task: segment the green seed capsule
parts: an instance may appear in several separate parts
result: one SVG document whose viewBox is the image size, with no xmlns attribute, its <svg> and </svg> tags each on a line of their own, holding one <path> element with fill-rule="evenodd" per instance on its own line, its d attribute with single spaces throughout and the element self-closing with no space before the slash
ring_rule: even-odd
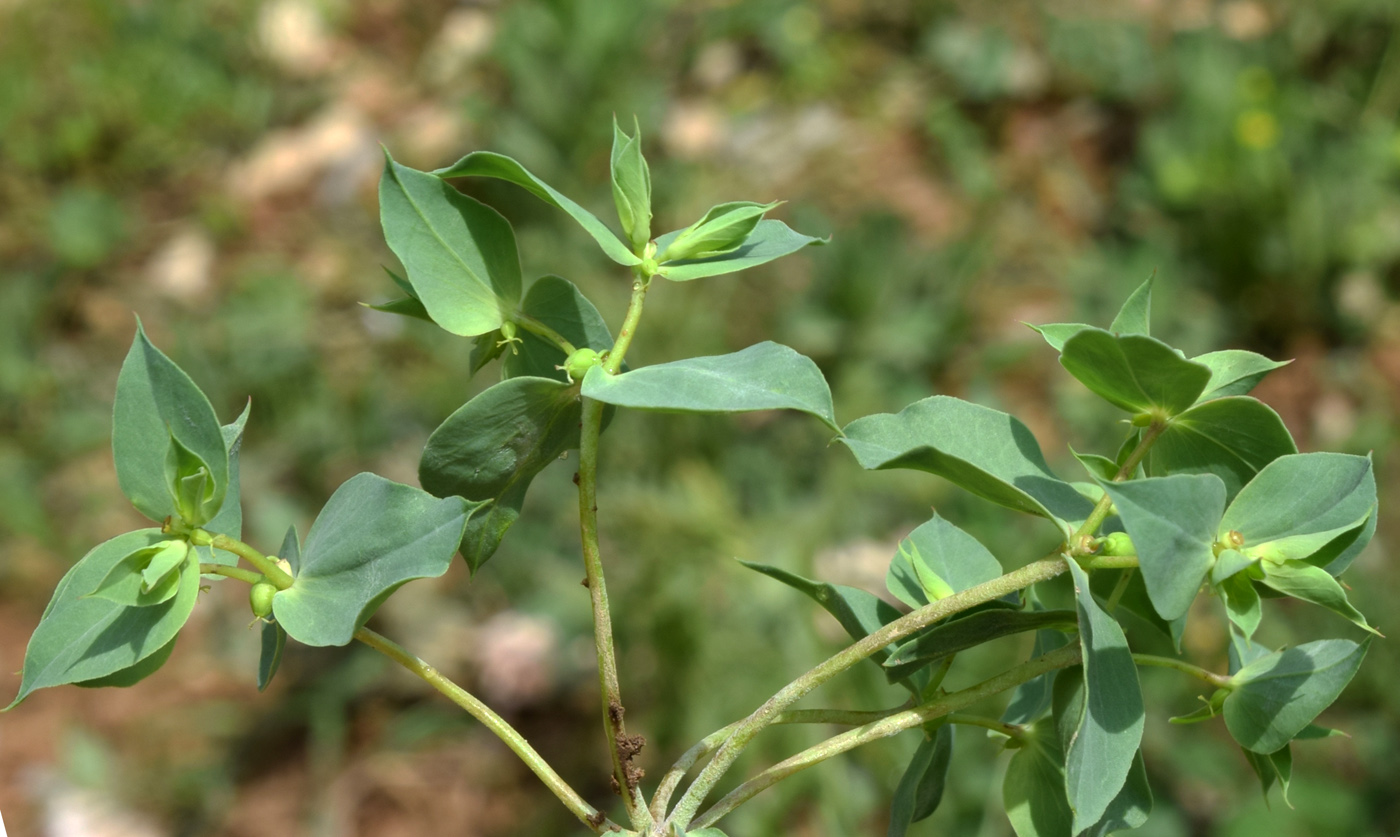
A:
<svg viewBox="0 0 1400 837">
<path fill-rule="evenodd" d="M 1122 532 L 1110 533 L 1103 539 L 1101 545 L 1102 554 L 1109 556 L 1131 556 L 1137 554 L 1133 543 L 1128 535 Z"/>
<path fill-rule="evenodd" d="M 254 615 L 260 619 L 266 619 L 272 612 L 273 598 L 278 591 L 276 586 L 269 582 L 263 581 L 252 585 L 250 592 L 250 606 Z"/>
<path fill-rule="evenodd" d="M 567 358 L 563 367 L 570 380 L 581 380 L 589 369 L 601 362 L 600 354 L 591 348 L 579 348 Z"/>
</svg>

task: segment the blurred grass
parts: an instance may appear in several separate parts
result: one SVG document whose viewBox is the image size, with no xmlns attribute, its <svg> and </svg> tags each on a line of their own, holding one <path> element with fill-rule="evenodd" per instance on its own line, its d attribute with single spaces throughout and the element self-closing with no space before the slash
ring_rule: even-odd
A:
<svg viewBox="0 0 1400 837">
<path fill-rule="evenodd" d="M 446 2 L 4 0 L 0 13 L 0 665 L 12 672 L 55 580 L 90 545 L 138 523 L 117 490 L 107 447 L 113 379 L 138 312 L 157 341 L 192 373 L 227 418 L 253 398 L 244 469 L 248 540 L 271 546 L 293 522 L 303 530 L 338 483 L 365 468 L 412 483 L 419 448 L 437 422 L 495 375 L 468 380 L 464 341 L 357 306 L 389 297 L 373 193 L 381 141 L 406 163 L 431 168 L 476 147 L 506 151 L 601 215 L 608 211 L 609 117 L 639 115 L 656 186 L 658 232 L 682 226 L 718 200 L 787 198 L 782 217 L 833 244 L 747 274 L 654 288 L 633 359 L 650 363 L 778 339 L 815 358 L 830 379 L 843 422 L 943 391 L 1014 412 L 1029 424 L 1064 475 L 1076 472 L 1067 448 L 1113 451 L 1122 430 L 1019 321 L 1107 321 L 1124 295 L 1157 271 L 1156 332 L 1189 352 L 1234 346 L 1297 359 L 1260 388 L 1305 448 L 1373 452 L 1382 484 L 1380 534 L 1350 578 L 1357 601 L 1384 629 L 1400 580 L 1390 563 L 1400 361 L 1400 13 L 1389 0 L 1094 3 L 918 3 L 539 0 L 459 5 Z M 17 833 L 32 833 L 83 788 L 149 815 L 164 833 L 423 834 L 469 819 L 482 834 L 570 833 L 568 818 L 477 729 L 358 651 L 293 653 L 270 694 L 252 691 L 256 650 L 233 586 L 215 590 L 166 671 L 130 692 L 43 692 L 0 721 L 0 807 Z M 925 518 L 930 504 L 980 537 L 1009 567 L 1040 555 L 1054 534 L 916 474 L 864 474 L 811 424 L 786 415 L 727 419 L 621 414 L 607 437 L 600 504 L 630 721 L 651 740 L 642 760 L 654 777 L 697 737 L 737 717 L 840 643 L 831 623 L 786 590 L 728 560 L 738 556 L 876 588 L 895 539 Z M 537 479 L 521 523 L 482 574 L 408 586 L 380 618 L 386 631 L 484 691 L 500 667 L 545 647 L 521 690 L 496 697 L 589 798 L 608 801 L 566 462 Z M 1298 747 L 1293 810 L 1264 810 L 1246 766 L 1218 727 L 1169 728 L 1164 720 L 1193 706 L 1191 684 L 1150 675 L 1147 759 L 1159 800 L 1146 834 L 1394 834 L 1400 826 L 1392 779 L 1400 769 L 1400 657 L 1381 642 L 1329 720 L 1356 737 Z M 734 834 L 875 834 L 912 741 L 894 740 L 784 782 L 733 819 Z M 466 186 L 516 223 L 526 272 L 573 278 L 616 326 L 628 285 L 582 234 L 522 191 L 489 181 Z M 988 791 L 1001 768 L 990 744 L 966 734 L 949 798 L 915 833 L 1010 834 Z M 1281 644 L 1349 630 L 1316 609 L 1275 606 L 1264 639 Z M 875 707 L 900 701 L 872 668 L 822 692 L 822 703 Z M 768 732 L 743 765 L 750 771 L 814 740 L 811 729 Z M 1219 619 L 1206 602 L 1187 641 L 1203 662 L 1223 659 Z M 1007 642 L 953 672 L 966 683 L 1025 652 Z"/>
</svg>

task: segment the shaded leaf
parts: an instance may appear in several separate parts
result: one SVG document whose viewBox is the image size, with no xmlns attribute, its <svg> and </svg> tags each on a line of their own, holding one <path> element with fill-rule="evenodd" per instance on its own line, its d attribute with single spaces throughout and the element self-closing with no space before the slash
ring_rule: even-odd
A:
<svg viewBox="0 0 1400 837">
<path fill-rule="evenodd" d="M 1073 837 L 1073 814 L 1065 793 L 1063 752 L 1052 719 L 1045 718 L 1032 725 L 1026 732 L 1023 746 L 1013 753 L 1003 781 L 1003 804 L 1017 837 Z"/>
<path fill-rule="evenodd" d="M 1199 400 L 1204 401 L 1230 396 L 1246 395 L 1271 371 L 1287 365 L 1292 361 L 1277 362 L 1257 353 L 1240 350 L 1226 350 L 1203 354 L 1191 359 L 1211 369 L 1211 377 Z"/>
<path fill-rule="evenodd" d="M 448 332 L 473 337 L 496 329 L 511 316 L 521 296 L 520 265 L 512 226 L 496 211 L 461 193 L 437 177 L 402 165 L 387 157 L 379 188 L 381 222 L 388 245 L 403 264 L 409 281 L 431 319 Z"/>
<path fill-rule="evenodd" d="M 1246 573 L 1236 573 L 1220 582 L 1219 589 L 1224 598 L 1227 617 L 1233 624 L 1239 628 L 1246 640 L 1251 638 L 1262 620 L 1262 607 L 1259 594 Z"/>
<path fill-rule="evenodd" d="M 613 338 L 604 320 L 595 307 L 572 282 L 557 276 L 547 275 L 539 279 L 530 286 L 521 305 L 521 313 L 550 327 L 577 348 L 591 348 L 601 353 L 612 348 Z M 553 343 L 521 327 L 518 333 L 520 341 L 513 352 L 506 354 L 502 366 L 502 378 L 527 376 L 554 379 L 568 383 L 565 371 L 556 367 L 563 366 L 566 354 Z"/>
<path fill-rule="evenodd" d="M 1171 642 L 1179 652 L 1187 615 L 1168 621 L 1160 616 L 1152 602 L 1142 575 L 1133 568 L 1115 572 L 1100 570 L 1092 573 L 1090 579 L 1091 588 L 1095 595 L 1106 601 L 1112 595 L 1124 573 L 1128 574 L 1129 578 L 1120 594 L 1114 615 L 1123 625 L 1138 623 L 1151 629 Z"/>
<path fill-rule="evenodd" d="M 1247 664 L 1232 677 L 1233 692 L 1224 701 L 1223 712 L 1227 728 L 1240 746 L 1258 753 L 1269 754 L 1283 748 L 1333 702 L 1350 681 L 1359 667 L 1370 642 L 1359 644 L 1346 640 L 1332 639 L 1311 642 L 1267 655 Z"/>
<path fill-rule="evenodd" d="M 930 589 L 942 588 L 941 598 L 970 588 L 999 577 L 1003 572 L 999 562 L 976 538 L 935 513 L 931 519 L 915 529 L 900 542 L 887 572 L 886 585 L 890 593 L 912 608 L 920 608 L 935 599 L 928 594 Z"/>
<path fill-rule="evenodd" d="M 188 561 L 191 551 L 187 542 L 180 540 L 165 540 L 153 546 L 136 550 L 118 562 L 101 582 L 87 595 L 106 599 L 127 607 L 146 607 L 160 604 L 174 597 L 180 586 L 181 569 Z"/>
<path fill-rule="evenodd" d="M 1226 483 L 1227 497 L 1232 498 L 1263 468 L 1278 457 L 1297 453 L 1297 448 L 1279 416 L 1272 409 L 1251 397 L 1231 396 L 1198 404 L 1175 418 L 1149 451 L 1145 461 L 1147 474 L 1155 476 L 1183 473 L 1214 473 Z"/>
<path fill-rule="evenodd" d="M 946 722 L 938 727 L 932 738 L 925 737 L 916 750 L 897 787 L 892 802 L 887 837 L 904 837 L 912 823 L 926 819 L 936 811 L 944 792 L 954 743 L 954 727 Z"/>
<path fill-rule="evenodd" d="M 718 413 L 778 409 L 791 409 L 813 415 L 837 431 L 829 387 L 815 362 L 785 346 L 766 341 L 733 354 L 694 358 L 641 368 L 611 376 L 600 365 L 590 369 L 583 382 L 582 395 L 617 406 L 656 411 Z"/>
<path fill-rule="evenodd" d="M 346 645 L 387 596 L 408 580 L 439 576 L 446 572 L 462 538 L 470 506 L 459 498 L 436 499 L 424 491 L 363 472 L 347 481 L 332 495 L 312 526 L 301 554 L 293 587 L 277 592 L 272 602 L 276 620 L 290 636 L 309 646 Z"/>
<path fill-rule="evenodd" d="M 1043 337 L 1048 344 L 1057 351 L 1062 351 L 1066 341 L 1081 331 L 1093 327 L 1085 324 L 1075 323 L 1062 323 L 1035 325 L 1023 323 Z"/>
<path fill-rule="evenodd" d="M 1051 689 L 1055 672 L 1048 672 L 1018 686 L 1012 694 L 1012 698 L 1002 716 L 1001 720 L 1009 724 L 1025 725 L 1040 719 L 1051 707 Z M 1030 659 L 1034 659 L 1066 645 L 1071 639 L 1062 632 L 1051 630 L 1038 630 L 1035 636 Z M 1028 604 L 1034 611 L 1041 611 L 1045 609 L 1034 593 L 1034 587 L 1025 591 Z"/>
<path fill-rule="evenodd" d="M 265 620 L 261 627 L 260 648 L 257 687 L 260 692 L 266 689 L 279 669 L 287 638 L 286 632 L 277 622 Z M 294 526 L 290 526 L 285 535 L 277 557 L 288 562 L 294 574 L 299 571 L 300 561 L 300 541 Z"/>
<path fill-rule="evenodd" d="M 827 239 L 808 236 L 795 232 L 781 221 L 767 219 L 759 222 L 753 231 L 739 247 L 725 254 L 703 259 L 670 261 L 660 267 L 658 275 L 672 281 L 689 281 L 700 278 L 736 272 L 772 261 L 795 252 L 809 245 L 821 245 L 827 243 Z M 658 251 L 664 250 L 681 231 L 676 231 L 657 238 Z"/>
<path fill-rule="evenodd" d="M 705 259 L 731 253 L 746 241 L 766 213 L 777 206 L 778 202 L 763 204 L 747 201 L 738 201 L 716 205 L 690 226 L 673 235 L 663 236 L 665 244 L 658 240 L 657 260 L 662 262 Z"/>
<path fill-rule="evenodd" d="M 1227 510 L 1220 525 L 1220 538 L 1233 530 L 1243 536 L 1243 552 L 1250 557 L 1260 557 L 1275 561 L 1292 559 L 1307 560 L 1339 537 L 1361 527 L 1376 505 L 1375 479 L 1370 458 L 1334 453 L 1312 453 L 1283 456 L 1270 463 L 1242 490 Z M 1322 559 L 1330 562 L 1334 556 L 1329 552 Z"/>
<path fill-rule="evenodd" d="M 625 266 L 640 264 L 641 260 L 602 222 L 591 213 L 532 174 L 514 159 L 494 152 L 480 151 L 468 154 L 449 167 L 437 170 L 431 173 L 440 178 L 477 176 L 501 179 L 521 186 L 543 201 L 568 213 L 600 246 L 609 258 Z"/>
<path fill-rule="evenodd" d="M 1288 800 L 1288 792 L 1291 779 L 1292 756 L 1290 746 L 1286 746 L 1270 754 L 1261 754 L 1242 748 L 1243 754 L 1260 781 L 1263 795 L 1267 798 L 1269 790 L 1277 782 L 1280 786 L 1284 802 L 1292 807 Z"/>
<path fill-rule="evenodd" d="M 77 682 L 71 685 L 83 688 L 127 688 L 135 685 L 158 671 L 170 658 L 178 638 L 178 633 L 157 651 L 129 667 L 103 677 Z"/>
<path fill-rule="evenodd" d="M 1287 560 L 1280 563 L 1265 561 L 1260 564 L 1264 571 L 1263 583 L 1270 588 L 1293 598 L 1319 605 L 1347 619 L 1357 626 L 1373 633 L 1379 634 L 1368 622 L 1363 614 L 1350 604 L 1345 591 L 1338 581 L 1324 569 L 1299 560 Z"/>
<path fill-rule="evenodd" d="M 1116 406 L 1131 412 L 1159 412 L 1169 416 L 1181 414 L 1194 403 L 1210 379 L 1210 371 L 1207 367 L 1182 358 L 1170 347 L 1158 340 L 1141 334 L 1116 335 L 1102 329 L 1088 328 L 1080 331 L 1065 341 L 1059 362 L 1091 390 Z"/>
<path fill-rule="evenodd" d="M 994 639 L 1034 630 L 1051 629 L 1067 633 L 1076 632 L 1076 612 L 1065 610 L 1025 610 L 991 609 L 973 613 L 938 624 L 898 646 L 883 664 L 887 668 L 905 667 L 911 664 L 926 664 Z"/>
</svg>

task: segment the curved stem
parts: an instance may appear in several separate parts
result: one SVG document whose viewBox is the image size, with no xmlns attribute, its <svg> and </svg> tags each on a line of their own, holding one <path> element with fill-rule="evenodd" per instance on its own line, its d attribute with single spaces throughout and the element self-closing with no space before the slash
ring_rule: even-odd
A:
<svg viewBox="0 0 1400 837">
<path fill-rule="evenodd" d="M 951 713 L 946 716 L 947 723 L 959 725 L 981 727 L 1015 739 L 1023 738 L 1025 731 L 1025 727 L 1021 725 L 1011 724 L 992 718 L 962 713 Z"/>
<path fill-rule="evenodd" d="M 1202 668 L 1178 659 L 1153 655 L 1133 653 L 1132 657 L 1134 662 L 1138 665 L 1173 669 L 1197 678 L 1217 688 L 1228 688 L 1232 682 L 1230 677 L 1214 673 Z"/>
<path fill-rule="evenodd" d="M 735 722 L 707 736 L 683 754 L 664 776 L 653 798 L 650 808 L 653 819 L 660 820 L 665 817 L 667 806 L 674 791 L 683 777 L 698 761 L 714 751 L 739 723 Z M 869 711 L 823 709 L 791 710 L 781 713 L 773 723 L 774 725 L 795 724 L 833 724 L 857 726 L 885 717 L 909 708 L 907 704 L 893 709 Z"/>
<path fill-rule="evenodd" d="M 251 584 L 255 584 L 264 580 L 264 575 L 247 570 L 222 564 L 200 563 L 200 570 L 201 574 L 217 575 L 235 579 Z"/>
<path fill-rule="evenodd" d="M 527 314 L 518 313 L 516 321 L 520 328 L 535 334 L 553 343 L 567 355 L 576 352 L 576 347 L 558 332 L 537 319 Z"/>
<path fill-rule="evenodd" d="M 432 686 L 487 727 L 510 748 L 576 817 L 596 833 L 607 831 L 620 831 L 619 827 L 607 820 L 604 814 L 591 806 L 559 776 L 517 730 L 479 700 L 423 661 L 389 639 L 367 628 L 360 628 L 354 635 L 355 639 L 383 654 Z"/>
<path fill-rule="evenodd" d="M 897 733 L 949 714 L 987 697 L 1017 686 L 1046 672 L 1076 664 L 1080 661 L 1081 651 L 1076 643 L 1017 666 L 1001 674 L 969 688 L 946 695 L 928 704 L 892 715 L 829 739 L 765 770 L 739 786 L 692 822 L 682 827 L 689 831 L 710 826 L 730 811 L 775 783 L 815 764 L 859 746 Z"/>
<path fill-rule="evenodd" d="M 642 314 L 646 292 L 649 287 L 650 280 L 644 278 L 634 270 L 636 274 L 632 287 L 632 292 L 627 311 L 613 348 L 610 350 L 604 363 L 604 369 L 609 374 L 617 374 L 633 339 Z"/>
<path fill-rule="evenodd" d="M 738 723 L 710 762 L 687 790 L 668 820 L 685 827 L 710 791 L 756 734 L 790 705 L 819 686 L 893 642 L 949 616 L 1057 576 L 1068 570 L 1068 565 L 1058 553 L 984 583 L 939 600 L 891 622 L 829 658 L 783 688 L 749 716 Z"/>
<path fill-rule="evenodd" d="M 1083 524 L 1070 537 L 1068 541 L 1071 556 L 1077 559 L 1092 554 L 1093 550 L 1090 540 L 1109 515 L 1112 507 L 1112 499 L 1105 493 L 1095 506 Z M 1121 482 L 1127 480 L 1134 472 L 1158 437 L 1167 429 L 1168 425 L 1165 421 L 1157 420 L 1146 428 L 1142 436 L 1114 477 L 1113 482 Z"/>
<path fill-rule="evenodd" d="M 280 590 L 286 590 L 293 585 L 294 579 L 279 566 L 276 561 L 243 542 L 224 535 L 214 535 L 203 530 L 195 530 L 191 535 L 191 543 L 198 545 L 208 545 L 235 554 L 247 561 Z"/>
</svg>

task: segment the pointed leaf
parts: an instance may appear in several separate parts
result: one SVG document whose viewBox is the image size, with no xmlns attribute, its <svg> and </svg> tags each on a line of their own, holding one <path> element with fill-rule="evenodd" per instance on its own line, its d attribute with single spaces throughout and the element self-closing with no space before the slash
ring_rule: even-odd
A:
<svg viewBox="0 0 1400 837">
<path fill-rule="evenodd" d="M 1194 403 L 1210 379 L 1210 371 L 1207 367 L 1184 359 L 1165 343 L 1141 334 L 1115 335 L 1102 329 L 1088 328 L 1080 331 L 1065 342 L 1060 359 L 1062 365 L 1091 390 L 1116 406 L 1133 413 L 1158 412 L 1170 417 L 1181 414 Z"/>
<path fill-rule="evenodd" d="M 1036 325 L 1023 323 L 1043 337 L 1048 344 L 1058 352 L 1063 350 L 1065 342 L 1081 331 L 1093 327 L 1085 324 L 1075 323 L 1060 323 Z"/>
<path fill-rule="evenodd" d="M 1311 557 L 1338 538 L 1362 526 L 1377 504 L 1374 472 L 1370 458 L 1336 453 L 1312 453 L 1283 456 L 1270 463 L 1242 490 L 1226 512 L 1220 525 L 1219 536 L 1222 540 L 1231 530 L 1243 536 L 1243 552 L 1250 557 L 1265 557 L 1273 560 L 1300 559 L 1315 563 Z M 1331 563 L 1336 554 L 1329 550 L 1320 559 Z"/>
<path fill-rule="evenodd" d="M 238 540 L 242 535 L 242 519 L 240 473 L 240 458 L 244 432 L 251 410 L 250 400 L 234 423 L 222 426 L 221 430 L 229 457 L 228 487 L 218 513 L 201 527 L 212 534 L 222 534 Z M 239 562 L 237 556 L 205 546 L 195 547 L 200 563 L 214 563 L 233 566 Z M 222 579 L 223 576 L 209 575 L 206 579 Z"/>
<path fill-rule="evenodd" d="M 1140 569 L 1153 604 L 1164 620 L 1172 621 L 1186 614 L 1214 560 L 1213 546 L 1220 521 L 1225 509 L 1225 485 L 1212 473 L 1152 478 L 1119 483 L 1107 482 L 1100 483 L 1112 498 L 1118 514 L 1137 549 Z"/>
<path fill-rule="evenodd" d="M 829 389 L 815 362 L 787 347 L 771 342 L 764 342 L 732 354 L 695 358 L 646 367 L 611 376 L 600 365 L 590 369 L 583 382 L 582 395 L 610 404 L 653 411 L 719 413 L 777 409 L 791 409 L 813 415 L 838 432 Z"/>
<path fill-rule="evenodd" d="M 1003 780 L 1003 801 L 1009 819 L 1017 837 L 1073 837 L 1073 814 L 1065 793 L 1063 753 L 1052 719 L 1046 718 L 1035 723 L 1027 730 L 1023 746 L 1014 752 Z"/>
<path fill-rule="evenodd" d="M 1130 295 L 1108 328 L 1115 335 L 1135 334 L 1150 335 L 1151 294 L 1155 276 L 1151 276 Z"/>
<path fill-rule="evenodd" d="M 1246 640 L 1251 638 L 1262 620 L 1262 608 L 1260 596 L 1246 573 L 1238 573 L 1228 577 L 1218 585 L 1224 598 L 1227 617 L 1234 625 L 1238 627 Z"/>
<path fill-rule="evenodd" d="M 146 607 L 160 604 L 174 597 L 180 586 L 180 570 L 190 556 L 189 544 L 182 540 L 166 540 L 153 546 L 136 550 L 117 563 L 107 575 L 88 595 L 106 599 L 126 607 Z"/>
<path fill-rule="evenodd" d="M 866 469 L 908 468 L 937 474 L 971 492 L 1000 505 L 1056 521 L 1066 536 L 1072 529 L 1072 523 L 1086 519 L 1094 504 L 1051 472 L 1033 435 L 1020 421 L 1004 413 L 947 396 L 934 396 L 910 405 L 897 414 L 879 414 L 861 418 L 847 425 L 840 440 L 849 447 L 859 463 Z"/>
<path fill-rule="evenodd" d="M 465 156 L 451 166 L 431 172 L 439 178 L 451 178 L 473 176 L 496 178 L 519 185 L 543 201 L 568 213 L 600 246 L 608 257 L 618 263 L 627 266 L 640 264 L 641 260 L 601 221 L 588 211 L 532 174 L 513 158 L 491 152 L 477 151 Z"/>
<path fill-rule="evenodd" d="M 1280 786 L 1284 802 L 1292 807 L 1288 800 L 1288 793 L 1291 776 L 1292 759 L 1290 746 L 1286 745 L 1281 749 L 1269 754 L 1261 754 L 1242 748 L 1243 754 L 1260 781 L 1263 795 L 1267 798 L 1268 792 L 1277 780 Z"/>
<path fill-rule="evenodd" d="M 1204 401 L 1230 396 L 1247 395 L 1269 372 L 1287 365 L 1293 361 L 1273 361 L 1262 355 L 1244 350 L 1226 350 L 1203 354 L 1191 359 L 1211 369 L 1211 378 L 1199 400 Z"/>
<path fill-rule="evenodd" d="M 461 498 L 437 499 L 423 491 L 364 472 L 344 483 L 331 497 L 310 529 L 292 588 L 278 591 L 273 600 L 274 617 L 290 636 L 309 646 L 346 645 L 387 596 L 408 580 L 441 576 L 449 567 L 463 533 L 469 509 Z"/>
<path fill-rule="evenodd" d="M 1026 610 L 991 609 L 974 613 L 936 625 L 898 646 L 882 665 L 892 669 L 916 663 L 927 664 L 994 639 L 1034 630 L 1051 629 L 1067 633 L 1075 633 L 1077 624 L 1075 611 L 1061 610 Z"/>
<path fill-rule="evenodd" d="M 886 585 L 891 594 L 912 608 L 918 608 L 931 603 L 928 579 L 945 588 L 941 598 L 970 588 L 999 577 L 1003 572 L 1000 563 L 976 538 L 935 513 L 930 520 L 916 528 L 900 542 L 887 572 Z"/>
<path fill-rule="evenodd" d="M 640 251 L 649 241 L 652 216 L 651 207 L 651 183 L 649 169 L 641 151 L 640 128 L 636 127 L 632 138 L 623 133 L 614 118 L 614 135 L 611 156 L 611 178 L 614 201 L 624 233 L 633 246 L 634 251 Z"/>
<path fill-rule="evenodd" d="M 474 571 L 484 563 L 518 515 L 528 485 L 538 473 L 567 450 L 578 446 L 581 411 L 577 388 L 555 380 L 531 377 L 520 377 L 507 379 L 480 393 L 446 419 L 428 439 L 419 467 L 420 485 L 438 497 L 457 496 L 488 505 L 475 514 L 467 529 L 467 539 L 473 546 L 464 545 L 463 554 Z"/>
<path fill-rule="evenodd" d="M 1138 624 L 1150 628 L 1162 637 L 1172 642 L 1173 646 L 1180 652 L 1187 615 L 1168 621 L 1160 616 L 1151 600 L 1142 574 L 1135 569 L 1125 569 L 1117 573 L 1105 570 L 1096 571 L 1091 574 L 1090 581 L 1092 591 L 1100 600 L 1107 601 L 1117 589 L 1123 572 L 1129 576 L 1125 586 L 1119 594 L 1118 605 L 1114 615 L 1127 631 L 1130 625 Z"/>
<path fill-rule="evenodd" d="M 171 454 L 172 439 L 204 463 L 213 481 L 206 506 L 211 516 L 217 512 L 229 485 L 229 455 L 217 417 L 206 396 L 184 372 L 149 341 L 138 320 L 137 332 L 118 378 L 115 401 L 112 444 L 120 488 L 140 512 L 157 523 L 179 513 L 167 461 Z"/>
<path fill-rule="evenodd" d="M 1331 639 L 1311 642 L 1264 656 L 1244 666 L 1232 677 L 1233 691 L 1224 701 L 1223 712 L 1227 728 L 1240 746 L 1258 753 L 1270 754 L 1284 747 L 1338 697 L 1357 671 L 1370 643 L 1359 644 L 1347 640 Z"/>
<path fill-rule="evenodd" d="M 177 595 L 161 604 L 148 607 L 126 607 L 106 599 L 86 596 L 106 578 L 115 566 L 133 552 L 154 546 L 167 538 L 157 529 L 144 529 L 122 535 L 98 545 L 71 568 L 60 582 L 27 647 L 20 690 L 12 706 L 37 689 L 98 679 L 126 670 L 163 649 L 175 636 L 193 611 L 200 583 L 198 568 L 182 573 Z"/>
<path fill-rule="evenodd" d="M 386 302 L 374 304 L 360 303 L 366 307 L 378 311 L 430 322 L 435 322 L 420 299 L 409 297 L 404 297 Z"/>
<path fill-rule="evenodd" d="M 530 286 L 521 305 L 521 313 L 536 320 L 553 329 L 577 348 L 591 348 L 601 353 L 612 348 L 613 338 L 604 320 L 595 307 L 573 283 L 557 276 L 546 275 Z M 502 378 L 529 376 L 554 379 L 567 383 L 565 372 L 558 368 L 564 364 L 566 354 L 553 343 L 521 327 L 518 332 L 520 342 L 504 358 L 502 365 Z"/>
<path fill-rule="evenodd" d="M 659 262 L 704 259 L 731 253 L 745 242 L 766 213 L 777 206 L 779 202 L 764 204 L 748 201 L 735 201 L 714 206 L 693 224 L 675 234 L 663 236 L 664 244 L 659 240 L 656 258 Z"/>
<path fill-rule="evenodd" d="M 265 691 L 279 669 L 287 638 L 287 632 L 277 622 L 266 622 L 261 625 L 260 654 L 257 685 L 258 691 Z"/>
<path fill-rule="evenodd" d="M 939 726 L 932 738 L 925 738 L 916 750 L 898 785 L 892 802 L 887 837 L 905 837 L 911 824 L 925 819 L 933 814 L 941 801 L 948 774 L 954 741 L 954 726 L 946 723 Z"/>
<path fill-rule="evenodd" d="M 130 688 L 158 671 L 169 660 L 178 639 L 178 634 L 158 650 L 133 665 L 109 675 L 102 677 L 73 683 L 72 685 L 83 688 Z"/>
<path fill-rule="evenodd" d="M 521 292 L 520 265 L 512 226 L 496 211 L 461 193 L 437 177 L 402 165 L 387 157 L 379 188 L 381 222 L 387 243 L 405 267 L 408 280 L 434 322 L 453 334 L 472 336 L 490 332 L 507 320 L 519 301 Z"/>
<path fill-rule="evenodd" d="M 824 245 L 829 239 L 807 236 L 794 231 L 781 221 L 766 219 L 761 220 L 740 246 L 724 254 L 702 259 L 670 261 L 660 267 L 658 275 L 671 281 L 684 281 L 736 272 L 772 261 L 795 252 L 809 245 Z M 657 241 L 659 251 L 665 248 L 681 231 L 660 236 Z"/>
<path fill-rule="evenodd" d="M 1260 564 L 1264 571 L 1263 584 L 1290 597 L 1316 604 L 1334 612 L 1358 626 L 1373 633 L 1380 633 L 1368 623 L 1363 614 L 1350 604 L 1345 591 L 1339 582 L 1324 569 L 1299 560 L 1287 560 L 1280 563 L 1265 561 Z"/>
<path fill-rule="evenodd" d="M 1175 418 L 1150 450 L 1146 459 L 1146 470 L 1152 477 L 1180 473 L 1214 473 L 1226 483 L 1228 497 L 1232 498 L 1262 469 L 1276 458 L 1297 453 L 1297 448 L 1279 416 L 1272 409 L 1251 397 L 1233 396 L 1201 403 Z"/>
<path fill-rule="evenodd" d="M 1074 579 L 1080 624 L 1080 641 L 1083 653 L 1084 705 L 1066 750 L 1065 786 L 1074 814 L 1075 833 L 1101 820 L 1124 785 L 1141 741 L 1145 717 L 1136 666 L 1121 628 L 1093 599 L 1087 574 L 1071 560 L 1069 566 Z"/>
<path fill-rule="evenodd" d="M 1024 725 L 1039 720 L 1051 707 L 1051 689 L 1055 672 L 1047 672 L 1017 687 L 1001 719 L 1005 723 Z M 1052 630 L 1038 630 L 1035 636 L 1030 659 L 1034 659 L 1066 645 L 1072 639 L 1061 632 Z M 1028 605 L 1035 611 L 1046 610 L 1034 593 L 1034 587 L 1026 591 Z M 1060 780 L 1059 785 L 1062 793 L 1064 784 Z"/>
</svg>

